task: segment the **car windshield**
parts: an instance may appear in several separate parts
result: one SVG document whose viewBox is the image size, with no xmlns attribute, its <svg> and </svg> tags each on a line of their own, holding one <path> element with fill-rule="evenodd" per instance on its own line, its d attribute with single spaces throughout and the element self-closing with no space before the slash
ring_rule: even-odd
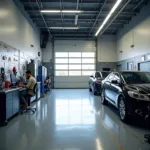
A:
<svg viewBox="0 0 150 150">
<path fill-rule="evenodd" d="M 123 77 L 127 84 L 139 84 L 146 83 L 150 83 L 150 73 L 144 72 L 123 72 L 121 73 Z"/>
<path fill-rule="evenodd" d="M 101 72 L 104 79 L 105 78 L 108 76 L 109 72 Z"/>
<path fill-rule="evenodd" d="M 101 78 L 101 76 L 99 72 L 96 72 L 95 75 L 96 78 Z"/>
</svg>

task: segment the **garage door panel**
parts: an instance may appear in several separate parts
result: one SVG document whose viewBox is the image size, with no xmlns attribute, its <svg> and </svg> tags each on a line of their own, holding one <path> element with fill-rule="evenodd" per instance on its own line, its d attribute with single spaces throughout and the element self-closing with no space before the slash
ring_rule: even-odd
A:
<svg viewBox="0 0 150 150">
<path fill-rule="evenodd" d="M 61 41 L 57 40 L 59 41 L 55 41 L 54 45 L 55 68 L 54 87 L 57 88 L 88 88 L 88 85 L 89 77 L 95 70 L 95 53 L 96 49 L 95 45 L 95 41 L 64 41 L 66 40 Z"/>
<path fill-rule="evenodd" d="M 83 77 L 58 77 L 56 76 L 54 80 L 56 82 L 54 83 L 61 82 L 63 83 L 68 82 L 66 83 L 73 82 L 87 82 L 89 80 L 89 76 Z"/>
<path fill-rule="evenodd" d="M 91 52 L 95 51 L 94 52 L 96 51 L 95 42 L 96 41 L 85 41 L 81 40 L 83 41 L 77 41 L 79 40 L 74 41 L 72 40 L 68 42 L 68 39 L 67 41 L 65 40 L 56 40 L 54 44 L 55 47 L 54 48 L 55 52 L 61 52 L 63 49 L 63 52 L 82 52 L 80 51 L 85 52 Z"/>
<path fill-rule="evenodd" d="M 59 82 L 55 83 L 55 88 L 87 88 L 88 87 L 88 83 L 87 82 L 79 83 L 75 82 L 71 83 L 67 83 L 69 82 L 65 83 L 64 82 L 62 83 L 60 82 L 58 83 Z"/>
</svg>

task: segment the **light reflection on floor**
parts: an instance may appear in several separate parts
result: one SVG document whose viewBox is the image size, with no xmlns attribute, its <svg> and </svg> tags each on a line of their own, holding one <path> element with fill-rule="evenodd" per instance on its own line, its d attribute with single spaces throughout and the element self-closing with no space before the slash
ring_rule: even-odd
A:
<svg viewBox="0 0 150 150">
<path fill-rule="evenodd" d="M 110 105 L 106 106 L 101 105 L 99 96 L 95 96 L 86 89 L 79 90 L 75 89 L 71 90 L 65 89 L 67 90 L 53 90 L 51 97 L 44 98 L 38 101 L 35 105 L 37 108 L 37 112 L 33 115 L 29 115 L 27 114 L 16 117 L 9 122 L 8 126 L 0 128 L 0 150 L 65 150 L 149 150 L 149 145 L 144 140 L 144 134 L 149 132 L 149 130 L 140 127 L 122 123 L 119 118 L 117 111 L 114 107 Z M 132 135 L 136 135 L 136 137 Z"/>
<path fill-rule="evenodd" d="M 90 125 L 95 124 L 95 117 L 93 115 L 90 111 L 91 109 L 91 105 L 90 107 L 88 99 L 76 100 L 68 99 L 70 100 L 61 100 L 57 99 L 56 102 L 56 125 Z"/>
</svg>

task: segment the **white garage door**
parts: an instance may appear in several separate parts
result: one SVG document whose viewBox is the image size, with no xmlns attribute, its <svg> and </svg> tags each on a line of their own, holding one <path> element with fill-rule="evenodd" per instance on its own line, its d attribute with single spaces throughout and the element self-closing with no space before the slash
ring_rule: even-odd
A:
<svg viewBox="0 0 150 150">
<path fill-rule="evenodd" d="M 62 40 L 64 41 L 55 41 L 54 48 L 55 56 L 54 54 L 55 60 L 55 68 L 54 87 L 57 88 L 88 88 L 88 83 L 89 77 L 95 70 L 95 53 L 96 49 L 95 45 L 95 41 L 66 41 Z"/>
</svg>

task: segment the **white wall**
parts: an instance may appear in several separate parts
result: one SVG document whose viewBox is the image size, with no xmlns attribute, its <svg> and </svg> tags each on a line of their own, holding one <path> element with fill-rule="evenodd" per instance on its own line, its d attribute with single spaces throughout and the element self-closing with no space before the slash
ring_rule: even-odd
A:
<svg viewBox="0 0 150 150">
<path fill-rule="evenodd" d="M 42 49 L 42 61 L 45 62 L 50 62 L 50 59 L 53 59 L 53 55 L 52 50 L 53 52 L 53 46 L 51 41 L 50 40 L 47 44 L 46 48 L 44 49 Z"/>
<path fill-rule="evenodd" d="M 148 53 L 150 53 L 150 2 L 148 5 L 143 8 L 139 14 L 133 18 L 129 24 L 124 27 L 124 29 L 120 30 L 117 35 L 117 49 L 118 61 L 130 58 Z M 133 48 L 129 47 L 133 44 L 136 46 Z M 123 51 L 121 54 L 120 51 Z"/>
<path fill-rule="evenodd" d="M 97 58 L 98 62 L 117 62 L 117 58 L 116 51 L 117 53 L 116 42 L 116 36 L 108 35 L 104 35 L 100 36 L 97 40 Z"/>
<path fill-rule="evenodd" d="M 83 51 L 87 52 L 96 51 L 96 44 L 94 40 L 93 41 L 91 40 L 87 41 L 89 40 L 56 40 L 54 43 L 54 47 L 55 51 L 61 51 L 66 52 L 64 51 L 69 52 L 71 51 L 76 52 L 82 52 L 80 51 L 85 52 Z"/>
<path fill-rule="evenodd" d="M 2 41 L 7 44 L 12 46 L 24 52 L 27 52 L 30 56 L 35 57 L 39 56 L 38 55 L 38 52 L 41 52 L 40 47 L 40 35 L 38 31 L 36 34 L 32 27 L 28 22 L 26 19 L 19 10 L 12 0 L 0 0 L 0 41 Z M 30 44 L 34 45 L 34 48 L 31 48 Z M 41 59 L 40 57 L 39 59 Z"/>
</svg>

